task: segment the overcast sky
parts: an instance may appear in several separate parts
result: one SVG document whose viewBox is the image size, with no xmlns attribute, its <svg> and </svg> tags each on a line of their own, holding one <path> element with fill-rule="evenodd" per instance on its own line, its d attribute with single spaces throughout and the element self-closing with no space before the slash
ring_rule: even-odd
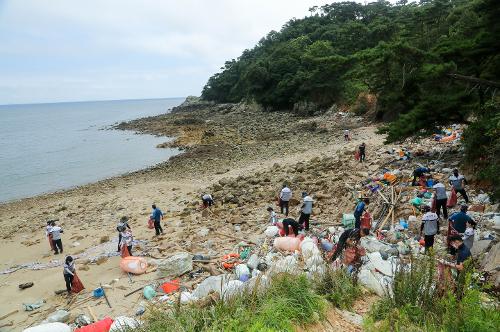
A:
<svg viewBox="0 0 500 332">
<path fill-rule="evenodd" d="M 0 0 L 0 104 L 148 98 L 172 97 L 192 95 L 199 95 L 209 76 L 218 71 L 226 60 L 238 57 L 244 49 L 250 48 L 271 30 L 277 30 L 292 17 L 306 17 L 309 7 L 333 2 L 317 0 L 73 0 Z"/>
</svg>

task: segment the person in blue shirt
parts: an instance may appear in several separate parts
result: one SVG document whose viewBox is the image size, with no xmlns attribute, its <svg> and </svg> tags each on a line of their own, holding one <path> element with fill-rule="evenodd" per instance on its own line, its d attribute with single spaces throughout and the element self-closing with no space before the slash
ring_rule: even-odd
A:
<svg viewBox="0 0 500 332">
<path fill-rule="evenodd" d="M 154 203 L 152 206 L 152 208 L 153 210 L 151 214 L 151 218 L 153 219 L 154 223 L 155 230 L 157 235 L 163 234 L 163 230 L 160 223 L 163 218 L 163 214 L 161 210 L 159 208 L 158 209 Z"/>
<path fill-rule="evenodd" d="M 460 234 L 461 234 L 465 233 L 467 222 L 471 222 L 471 224 L 475 226 L 476 223 L 473 220 L 469 215 L 467 215 L 468 206 L 466 205 L 462 205 L 460 211 L 455 213 L 450 216 L 449 221 L 450 221 L 453 228 L 455 230 Z"/>
<path fill-rule="evenodd" d="M 356 205 L 354 213 L 355 221 L 355 227 L 356 229 L 360 229 L 361 225 L 361 217 L 367 205 L 370 203 L 368 198 L 364 198 Z"/>
<path fill-rule="evenodd" d="M 413 173 L 413 177 L 412 186 L 416 186 L 416 180 L 425 174 L 429 174 L 431 173 L 431 169 L 428 167 L 419 167 L 415 169 Z"/>
</svg>

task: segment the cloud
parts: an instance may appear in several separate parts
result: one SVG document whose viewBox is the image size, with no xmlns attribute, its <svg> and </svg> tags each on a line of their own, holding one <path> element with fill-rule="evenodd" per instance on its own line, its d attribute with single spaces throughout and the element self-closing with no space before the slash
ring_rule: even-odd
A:
<svg viewBox="0 0 500 332">
<path fill-rule="evenodd" d="M 308 15 L 308 7 L 331 2 L 322 0 L 167 0 L 84 0 L 78 1 L 56 0 L 7 0 L 0 3 L 0 85 L 0 104 L 13 103 L 98 99 L 108 99 L 183 96 L 190 94 L 199 94 L 208 77 L 220 68 L 226 60 L 239 56 L 244 49 L 252 47 L 271 30 L 279 30 L 283 24 L 293 17 L 302 17 Z"/>
</svg>

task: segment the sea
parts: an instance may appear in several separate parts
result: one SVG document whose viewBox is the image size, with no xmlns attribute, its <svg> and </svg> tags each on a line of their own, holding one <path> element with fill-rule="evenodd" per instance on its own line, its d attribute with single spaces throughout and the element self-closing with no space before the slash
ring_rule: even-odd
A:
<svg viewBox="0 0 500 332">
<path fill-rule="evenodd" d="M 160 143 L 167 142 L 169 138 L 111 129 L 113 125 L 124 121 L 171 112 L 171 108 L 182 103 L 184 98 L 102 101 L 53 103 L 17 105 L 0 105 L 0 202 L 5 202 L 61 190 L 85 184 L 148 167 L 167 160 L 172 156 L 180 152 L 176 149 L 155 148 Z"/>
</svg>

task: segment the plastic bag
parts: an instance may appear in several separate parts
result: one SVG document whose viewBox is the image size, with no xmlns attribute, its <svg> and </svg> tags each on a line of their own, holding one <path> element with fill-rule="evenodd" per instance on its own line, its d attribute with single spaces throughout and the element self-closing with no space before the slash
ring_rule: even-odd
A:
<svg viewBox="0 0 500 332">
<path fill-rule="evenodd" d="M 121 256 L 122 258 L 129 257 L 130 255 L 130 254 L 126 245 L 122 245 L 121 252 Z"/>
<path fill-rule="evenodd" d="M 76 273 L 74 273 L 74 277 L 71 286 L 71 291 L 74 293 L 78 293 L 84 289 L 85 289 L 84 285 L 83 284 L 79 278 Z"/>
<path fill-rule="evenodd" d="M 452 188 L 451 193 L 449 199 L 448 197 L 447 206 L 448 208 L 453 207 L 457 204 L 457 195 L 455 189 L 456 188 Z"/>
<path fill-rule="evenodd" d="M 371 215 L 367 212 L 365 212 L 361 219 L 361 226 L 362 230 L 364 228 L 371 229 L 371 223 L 372 219 Z"/>
<path fill-rule="evenodd" d="M 104 319 L 89 325 L 76 329 L 75 332 L 107 332 L 111 329 L 110 328 L 114 321 L 111 318 L 108 317 L 104 318 Z"/>
<path fill-rule="evenodd" d="M 154 227 L 154 222 L 152 218 L 149 218 L 148 221 L 147 226 L 149 229 L 153 229 Z"/>
</svg>

